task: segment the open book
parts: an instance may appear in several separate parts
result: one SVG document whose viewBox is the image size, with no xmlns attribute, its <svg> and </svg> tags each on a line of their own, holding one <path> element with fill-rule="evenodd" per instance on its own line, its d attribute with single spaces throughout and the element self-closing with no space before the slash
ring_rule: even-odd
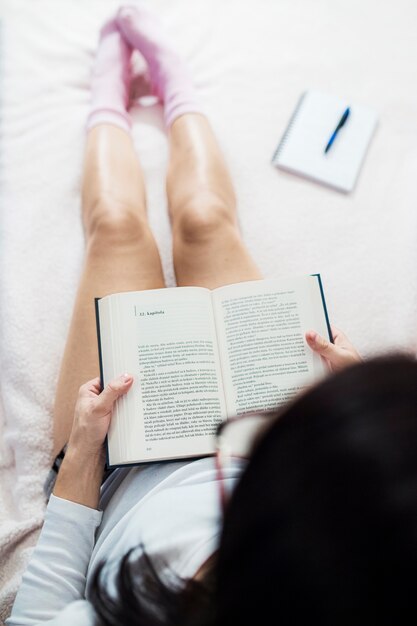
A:
<svg viewBox="0 0 417 626">
<path fill-rule="evenodd" d="M 212 290 L 196 287 L 181 287 L 119 293 L 95 300 L 102 385 L 126 371 L 136 377 L 130 391 L 117 401 L 107 439 L 107 467 L 159 460 L 204 456 L 214 453 L 216 426 L 226 418 L 255 410 L 268 410 L 283 404 L 321 377 L 326 372 L 321 357 L 311 351 L 304 339 L 305 330 L 312 329 L 331 339 L 320 275 L 258 280 L 230 285 Z"/>
</svg>

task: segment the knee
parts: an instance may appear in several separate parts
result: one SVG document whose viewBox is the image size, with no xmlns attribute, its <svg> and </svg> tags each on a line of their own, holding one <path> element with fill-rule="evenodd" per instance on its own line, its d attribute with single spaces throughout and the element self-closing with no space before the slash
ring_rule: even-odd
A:
<svg viewBox="0 0 417 626">
<path fill-rule="evenodd" d="M 179 212 L 173 226 L 174 233 L 180 238 L 183 243 L 200 243 L 208 242 L 231 229 L 236 229 L 236 221 L 234 209 L 226 205 L 222 199 L 213 196 L 199 198 L 185 204 Z"/>
<path fill-rule="evenodd" d="M 137 208 L 111 199 L 104 198 L 97 201 L 91 212 L 86 228 L 88 238 L 92 244 L 105 245 L 109 247 L 120 245 L 135 241 L 143 237 L 148 228 L 146 219 Z"/>
</svg>

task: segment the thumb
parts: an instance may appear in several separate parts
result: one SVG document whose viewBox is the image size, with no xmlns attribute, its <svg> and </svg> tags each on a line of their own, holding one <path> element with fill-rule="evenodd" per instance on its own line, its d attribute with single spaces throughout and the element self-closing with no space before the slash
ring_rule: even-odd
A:
<svg viewBox="0 0 417 626">
<path fill-rule="evenodd" d="M 100 394 L 97 399 L 96 410 L 105 413 L 109 412 L 113 407 L 114 402 L 121 396 L 125 394 L 130 388 L 134 378 L 129 374 L 124 374 L 112 380 L 108 383 Z"/>
<path fill-rule="evenodd" d="M 346 360 L 346 356 L 343 351 L 328 340 L 317 333 L 313 331 L 308 331 L 306 334 L 306 339 L 308 344 L 313 351 L 324 357 L 329 361 L 331 365 L 338 367 L 345 365 Z"/>
</svg>

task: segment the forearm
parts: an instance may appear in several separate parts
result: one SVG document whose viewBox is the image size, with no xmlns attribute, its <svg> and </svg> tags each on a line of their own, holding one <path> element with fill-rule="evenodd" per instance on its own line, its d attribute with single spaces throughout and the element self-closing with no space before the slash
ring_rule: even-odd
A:
<svg viewBox="0 0 417 626">
<path fill-rule="evenodd" d="M 55 496 L 95 509 L 99 507 L 100 489 L 103 476 L 105 460 L 104 459 L 104 454 L 100 453 L 96 455 L 86 455 L 68 446 L 64 459 L 60 468 L 53 492 Z"/>
<path fill-rule="evenodd" d="M 99 503 L 101 482 L 103 478 L 105 461 L 104 448 L 105 439 L 109 429 L 115 401 L 129 390 L 133 382 L 133 377 L 128 374 L 124 374 L 110 381 L 103 390 L 101 380 L 97 377 L 89 381 L 80 387 L 78 399 L 75 408 L 73 423 L 64 460 L 60 468 L 53 493 L 57 497 L 93 508 L 97 508 Z"/>
</svg>

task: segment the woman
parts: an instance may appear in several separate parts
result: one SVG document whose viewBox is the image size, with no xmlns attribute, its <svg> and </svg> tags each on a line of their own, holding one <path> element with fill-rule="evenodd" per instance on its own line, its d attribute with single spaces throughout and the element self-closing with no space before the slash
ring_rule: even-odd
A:
<svg viewBox="0 0 417 626">
<path fill-rule="evenodd" d="M 273 623 L 288 625 L 320 624 L 326 626 L 416 624 L 415 584 L 417 572 L 417 360 L 403 356 L 394 356 L 355 365 L 326 380 L 285 410 L 256 448 L 226 510 L 215 575 L 216 583 L 212 601 L 216 625 L 267 623 L 266 616 L 274 615 Z"/>
<path fill-rule="evenodd" d="M 186 66 L 168 43 L 156 18 L 143 9 L 132 7 L 121 9 L 115 18 L 103 26 L 92 79 L 92 107 L 88 118 L 82 201 L 82 214 L 86 240 L 86 255 L 58 383 L 54 415 L 54 456 L 67 444 L 66 452 L 47 510 L 43 530 L 15 602 L 8 626 L 24 623 L 93 624 L 95 614 L 88 598 L 99 560 L 114 564 L 113 575 L 117 572 L 122 556 L 143 543 L 147 552 L 138 556 L 150 576 L 142 578 L 148 591 L 171 572 L 189 580 L 207 579 L 218 539 L 221 520 L 217 494 L 217 477 L 213 459 L 150 465 L 145 468 L 119 469 L 107 478 L 100 493 L 104 467 L 103 442 L 108 429 L 115 400 L 129 390 L 133 378 L 126 374 L 111 382 L 101 393 L 99 383 L 93 298 L 115 292 L 164 287 L 164 281 L 157 247 L 147 221 L 144 182 L 131 137 L 128 108 L 131 72 L 130 63 L 132 49 L 138 49 L 148 64 L 153 91 L 163 103 L 170 150 L 167 190 L 173 237 L 174 268 L 178 285 L 195 285 L 213 288 L 226 284 L 262 278 L 241 239 L 237 221 L 234 189 L 218 145 L 194 91 Z M 334 329 L 335 346 L 311 331 L 306 338 L 312 349 L 324 356 L 335 369 L 359 360 L 359 356 L 342 333 Z M 231 463 L 221 480 L 228 491 L 241 473 L 242 463 Z M 189 608 L 205 602 L 204 587 L 190 585 Z M 124 623 L 140 618 L 142 609 L 135 605 Z M 176 599 L 184 596 L 173 594 L 172 611 L 177 610 Z M 148 608 L 153 611 L 152 597 Z"/>
</svg>

